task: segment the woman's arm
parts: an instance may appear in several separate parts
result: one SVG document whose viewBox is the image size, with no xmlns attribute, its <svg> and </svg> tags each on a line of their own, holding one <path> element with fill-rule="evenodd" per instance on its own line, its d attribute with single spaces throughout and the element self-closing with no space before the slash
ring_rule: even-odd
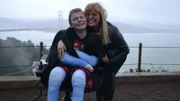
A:
<svg viewBox="0 0 180 101">
<path fill-rule="evenodd" d="M 59 41 L 60 40 L 61 40 L 63 36 L 65 31 L 63 30 L 60 31 L 56 34 L 54 38 L 51 46 L 50 49 L 46 62 L 47 60 L 48 64 L 47 68 L 53 68 L 55 64 L 58 60 L 58 59 L 57 55 L 58 57 L 57 49 L 57 44 Z"/>
<path fill-rule="evenodd" d="M 130 50 L 125 40 L 122 35 L 119 31 L 117 27 L 113 27 L 113 29 L 111 33 L 110 32 L 111 36 L 111 41 L 113 45 L 114 49 L 113 48 L 114 56 L 111 58 L 109 58 L 108 63 L 109 64 L 118 64 L 122 61 L 124 61 L 124 57 L 125 57 L 129 54 Z"/>
<path fill-rule="evenodd" d="M 96 66 L 100 64 L 98 63 L 101 63 L 102 59 L 105 55 L 104 49 L 103 48 L 103 44 L 101 39 L 100 36 L 95 33 L 93 33 L 88 39 L 87 38 L 85 43 L 86 45 L 83 50 L 83 51 L 89 55 L 92 55 L 97 57 L 97 61 Z"/>
</svg>

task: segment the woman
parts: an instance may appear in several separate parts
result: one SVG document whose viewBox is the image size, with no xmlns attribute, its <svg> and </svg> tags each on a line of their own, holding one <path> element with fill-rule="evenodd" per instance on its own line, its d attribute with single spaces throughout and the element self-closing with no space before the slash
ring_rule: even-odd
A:
<svg viewBox="0 0 180 101">
<path fill-rule="evenodd" d="M 90 27 L 96 30 L 96 31 L 102 38 L 102 39 L 104 46 L 104 50 L 106 54 L 104 58 L 103 56 L 102 62 L 103 70 L 103 83 L 100 88 L 101 89 L 98 89 L 96 94 L 97 96 L 97 101 L 109 101 L 113 100 L 115 89 L 114 79 L 116 74 L 125 61 L 130 51 L 128 46 L 122 35 L 119 31 L 118 28 L 113 25 L 106 20 L 107 14 L 104 8 L 98 3 L 89 3 L 85 8 L 85 13 L 88 25 Z M 62 41 L 59 41 L 58 46 L 60 48 L 59 53 L 60 51 L 59 57 L 62 57 L 63 55 L 63 51 L 65 47 L 65 46 Z"/>
<path fill-rule="evenodd" d="M 66 63 L 60 62 L 58 56 L 57 51 L 60 49 L 57 46 L 58 41 L 62 39 L 63 42 L 66 46 L 66 55 L 70 55 L 76 58 L 87 60 L 86 58 L 82 57 L 84 55 L 79 55 L 79 51 L 78 53 L 74 48 L 74 42 L 78 41 L 83 44 L 82 51 L 86 52 L 87 53 L 85 57 L 89 57 L 87 55 L 87 54 L 93 56 L 92 55 L 96 56 L 100 61 L 104 55 L 102 42 L 100 38 L 97 34 L 94 33 L 94 30 L 89 29 L 91 28 L 86 28 L 87 24 L 85 16 L 82 10 L 78 8 L 70 11 L 69 18 L 69 22 L 71 27 L 64 31 L 59 31 L 56 35 L 53 41 L 50 51 L 48 59 L 48 65 L 45 70 L 44 70 L 41 78 L 41 82 L 45 85 L 48 86 L 48 100 L 46 101 L 58 101 L 59 90 L 63 85 L 64 82 L 64 85 L 72 84 L 73 91 L 72 94 L 72 101 L 83 101 L 84 93 L 86 86 L 90 86 L 86 82 L 87 80 L 88 82 L 91 75 L 91 73 L 85 69 L 83 69 L 80 67 L 74 67 L 74 65 L 69 65 Z M 67 59 L 67 56 L 63 57 Z M 97 66 L 98 62 L 97 62 L 95 67 Z M 91 84 L 91 88 L 93 89 L 93 87 Z M 64 58 L 60 58 L 61 60 Z M 73 68 L 68 68 L 71 67 Z"/>
</svg>

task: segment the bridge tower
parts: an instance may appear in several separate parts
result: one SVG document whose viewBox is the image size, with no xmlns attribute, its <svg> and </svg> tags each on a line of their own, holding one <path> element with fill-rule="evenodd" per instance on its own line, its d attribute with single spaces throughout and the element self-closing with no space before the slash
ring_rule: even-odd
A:
<svg viewBox="0 0 180 101">
<path fill-rule="evenodd" d="M 59 11 L 58 14 L 58 29 L 61 30 L 63 26 L 62 27 L 63 23 L 63 11 Z"/>
</svg>

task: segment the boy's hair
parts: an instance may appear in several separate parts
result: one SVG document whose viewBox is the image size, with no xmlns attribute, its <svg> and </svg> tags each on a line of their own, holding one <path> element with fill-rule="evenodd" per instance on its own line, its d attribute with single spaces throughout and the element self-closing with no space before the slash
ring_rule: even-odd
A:
<svg viewBox="0 0 180 101">
<path fill-rule="evenodd" d="M 71 17 L 73 13 L 79 12 L 83 12 L 82 9 L 78 8 L 76 8 L 72 9 L 69 13 L 68 20 L 71 27 Z"/>
</svg>

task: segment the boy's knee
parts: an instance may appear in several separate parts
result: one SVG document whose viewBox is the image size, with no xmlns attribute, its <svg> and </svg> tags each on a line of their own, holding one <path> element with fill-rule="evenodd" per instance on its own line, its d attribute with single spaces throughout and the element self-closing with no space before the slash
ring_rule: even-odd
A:
<svg viewBox="0 0 180 101">
<path fill-rule="evenodd" d="M 49 77 L 49 84 L 54 85 L 56 85 L 62 82 L 64 79 L 66 75 L 65 71 L 63 71 L 65 70 L 59 67 L 56 67 L 53 69 L 52 70 Z"/>
<path fill-rule="evenodd" d="M 86 84 L 86 78 L 85 74 L 82 70 L 79 70 L 75 71 L 72 77 L 72 85 L 78 87 L 84 87 Z"/>
</svg>

